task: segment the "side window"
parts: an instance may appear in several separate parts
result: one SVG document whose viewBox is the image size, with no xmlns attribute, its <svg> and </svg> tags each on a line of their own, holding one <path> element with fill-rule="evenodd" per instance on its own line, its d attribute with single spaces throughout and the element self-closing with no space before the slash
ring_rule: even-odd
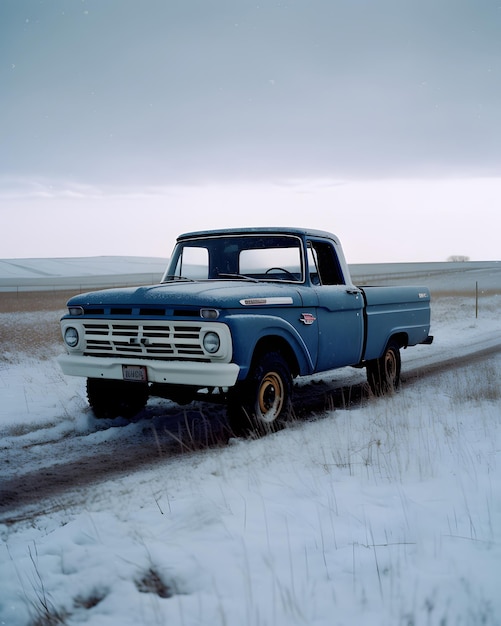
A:
<svg viewBox="0 0 501 626">
<path fill-rule="evenodd" d="M 312 241 L 308 241 L 308 260 L 310 277 L 312 284 L 330 285 L 340 285 L 345 284 L 344 278 L 341 271 L 338 258 L 333 246 L 329 242 Z"/>
</svg>

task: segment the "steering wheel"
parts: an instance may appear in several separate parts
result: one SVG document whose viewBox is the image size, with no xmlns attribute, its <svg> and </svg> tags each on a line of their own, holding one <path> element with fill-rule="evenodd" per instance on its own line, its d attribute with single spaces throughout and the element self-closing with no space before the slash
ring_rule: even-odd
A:
<svg viewBox="0 0 501 626">
<path fill-rule="evenodd" d="M 297 280 L 293 273 L 286 269 L 281 267 L 273 267 L 266 270 L 265 274 L 268 274 L 273 271 L 278 271 L 283 273 L 287 275 L 291 280 L 295 281 Z"/>
</svg>

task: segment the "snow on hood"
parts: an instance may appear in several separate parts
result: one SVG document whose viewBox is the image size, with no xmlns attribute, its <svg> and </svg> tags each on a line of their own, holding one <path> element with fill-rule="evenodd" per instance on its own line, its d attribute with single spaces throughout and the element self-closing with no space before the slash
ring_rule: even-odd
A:
<svg viewBox="0 0 501 626">
<path fill-rule="evenodd" d="M 74 306 L 97 305 L 131 306 L 146 305 L 156 305 L 165 306 L 169 305 L 229 307 L 240 306 L 240 300 L 247 300 L 279 297 L 284 298 L 292 298 L 291 304 L 300 305 L 302 301 L 298 290 L 289 283 L 255 283 L 247 281 L 224 281 L 215 280 L 202 282 L 170 282 L 158 285 L 133 288 L 104 290 L 77 295 L 70 299 L 68 303 Z"/>
</svg>

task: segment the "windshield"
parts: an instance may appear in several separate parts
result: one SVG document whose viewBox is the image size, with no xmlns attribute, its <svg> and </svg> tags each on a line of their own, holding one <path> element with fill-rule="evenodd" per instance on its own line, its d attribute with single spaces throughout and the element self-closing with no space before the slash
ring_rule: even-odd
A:
<svg viewBox="0 0 501 626">
<path fill-rule="evenodd" d="M 304 276 L 301 240 L 294 236 L 241 235 L 200 238 L 179 242 L 176 247 L 162 282 L 177 280 L 202 280 L 229 279 L 303 282 Z"/>
</svg>

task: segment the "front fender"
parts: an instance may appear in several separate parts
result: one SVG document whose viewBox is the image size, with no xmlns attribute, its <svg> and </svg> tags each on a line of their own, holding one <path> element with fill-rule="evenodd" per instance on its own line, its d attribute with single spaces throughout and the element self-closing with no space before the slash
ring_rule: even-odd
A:
<svg viewBox="0 0 501 626">
<path fill-rule="evenodd" d="M 231 329 L 233 344 L 233 362 L 240 366 L 239 380 L 245 379 L 248 373 L 257 344 L 263 339 L 277 337 L 287 342 L 296 357 L 300 375 L 312 374 L 315 368 L 316 356 L 315 346 L 317 345 L 318 336 L 313 337 L 312 333 L 317 333 L 316 328 L 305 327 L 305 334 L 310 332 L 310 337 L 303 337 L 297 328 L 289 321 L 272 315 L 248 314 L 244 315 L 235 315 L 228 317 L 224 320 Z"/>
</svg>

